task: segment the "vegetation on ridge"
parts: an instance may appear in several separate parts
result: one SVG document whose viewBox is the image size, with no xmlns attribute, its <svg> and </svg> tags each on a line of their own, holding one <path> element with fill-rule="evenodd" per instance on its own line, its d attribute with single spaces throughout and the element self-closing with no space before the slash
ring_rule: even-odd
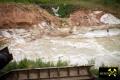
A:
<svg viewBox="0 0 120 80">
<path fill-rule="evenodd" d="M 67 15 L 72 12 L 73 12 L 73 8 L 74 7 L 74 10 L 76 7 L 75 8 L 74 6 L 78 5 L 76 6 L 79 6 L 79 8 L 81 8 L 85 9 L 83 8 L 87 9 L 85 8 L 90 9 L 104 10 L 106 11 L 114 14 L 119 17 L 120 17 L 120 11 L 119 13 L 120 9 L 120 0 L 0 0 L 0 3 L 12 3 L 10 2 L 20 3 L 35 4 L 42 5 L 46 5 L 50 7 L 54 5 L 54 6 L 57 5 L 57 6 L 59 5 L 61 8 L 61 10 L 59 11 L 61 15 L 61 17 L 69 16 Z M 63 5 L 67 5 L 69 6 L 65 6 L 64 7 Z M 70 7 L 69 5 L 71 5 Z M 61 6 L 62 6 L 63 6 L 62 8 Z"/>
</svg>

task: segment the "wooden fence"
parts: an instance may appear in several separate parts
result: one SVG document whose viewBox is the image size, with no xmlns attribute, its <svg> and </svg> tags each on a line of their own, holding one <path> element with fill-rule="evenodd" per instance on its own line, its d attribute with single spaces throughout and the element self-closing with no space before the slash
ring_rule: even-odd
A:
<svg viewBox="0 0 120 80">
<path fill-rule="evenodd" d="M 28 69 L 24 69 L 14 70 L 9 72 L 3 76 L 2 76 L 0 80 L 94 80 L 94 78 L 92 74 L 90 72 L 90 67 L 92 66 L 77 66 L 75 67 L 67 67 L 51 68 L 44 68 Z"/>
</svg>

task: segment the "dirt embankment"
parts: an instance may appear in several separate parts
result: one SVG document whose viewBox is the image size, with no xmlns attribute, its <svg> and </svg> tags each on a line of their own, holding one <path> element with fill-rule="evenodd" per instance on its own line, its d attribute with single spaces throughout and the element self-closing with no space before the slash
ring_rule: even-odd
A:
<svg viewBox="0 0 120 80">
<path fill-rule="evenodd" d="M 69 19 L 71 23 L 71 25 L 76 26 L 96 26 L 94 25 L 98 26 L 102 24 L 100 21 L 100 17 L 104 14 L 106 13 L 102 11 L 89 11 L 91 10 L 84 11 L 86 10 L 82 11 L 84 10 L 80 10 L 78 11 L 77 11 L 72 14 L 71 14 Z"/>
<path fill-rule="evenodd" d="M 113 15 L 105 13 L 106 12 L 100 11 L 83 10 L 79 10 L 71 14 L 69 18 L 64 20 L 65 19 L 61 19 L 52 15 L 45 10 L 36 5 L 28 4 L 0 4 L 0 32 L 0 36 L 6 36 L 10 38 L 11 38 L 11 34 L 18 34 L 16 35 L 17 37 L 19 33 L 19 36 L 23 35 L 25 38 L 29 38 L 33 37 L 33 39 L 35 39 L 44 35 L 51 36 L 60 36 L 64 37 L 73 34 L 78 34 L 82 32 L 83 33 L 84 31 L 84 33 L 97 28 L 97 29 L 104 28 L 102 29 L 109 28 L 108 25 L 119 23 L 120 25 L 120 20 L 113 16 Z M 26 28 L 25 30 L 20 30 L 20 29 L 15 31 L 14 29 L 12 30 L 8 30 L 11 28 Z M 6 29 L 6 30 L 1 30 L 2 29 Z M 30 26 L 30 29 L 27 28 L 29 28 Z M 7 29 L 5 28 L 9 28 Z M 32 27 L 34 28 L 31 28 Z"/>
<path fill-rule="evenodd" d="M 70 16 L 65 23 L 65 21 L 62 22 L 62 24 L 60 18 L 53 16 L 45 10 L 36 5 L 28 4 L 8 4 L 4 3 L 6 4 L 0 4 L 0 15 L 1 19 L 0 20 L 0 28 L 15 27 L 13 28 L 18 27 L 16 28 L 20 27 L 24 26 L 22 27 L 37 25 L 42 23 L 45 22 L 50 26 L 54 24 L 54 26 L 66 27 L 63 25 L 61 25 L 67 23 L 67 26 L 98 26 L 103 25 L 110 22 L 116 23 L 115 22 L 116 19 L 119 24 L 120 22 L 120 20 L 119 20 L 115 17 L 111 15 L 104 12 L 105 11 L 100 11 L 84 10 L 79 10 L 73 13 L 72 12 Z M 105 15 L 106 14 L 108 15 Z M 103 16 L 104 15 L 106 16 Z"/>
<path fill-rule="evenodd" d="M 24 26 L 24 27 L 28 26 L 26 27 L 30 26 L 40 23 L 43 21 L 48 22 L 51 24 L 54 23 L 52 24 L 59 25 L 60 23 L 60 22 L 58 18 L 51 15 L 46 11 L 43 9 L 35 5 L 21 4 L 0 4 L 0 19 L 1 17 L 0 22 L 0 28 L 9 28 L 13 27 L 11 28 L 15 27 L 13 28 L 17 27 L 21 27 Z"/>
</svg>

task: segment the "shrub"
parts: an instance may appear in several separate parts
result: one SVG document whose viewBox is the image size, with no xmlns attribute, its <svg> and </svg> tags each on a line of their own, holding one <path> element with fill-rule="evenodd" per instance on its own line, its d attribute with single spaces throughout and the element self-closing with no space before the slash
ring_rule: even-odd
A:
<svg viewBox="0 0 120 80">
<path fill-rule="evenodd" d="M 57 65 L 56 63 L 56 67 L 68 66 L 66 65 L 68 65 L 67 61 L 58 60 Z"/>
<path fill-rule="evenodd" d="M 61 17 L 68 17 L 69 15 L 72 11 L 73 5 L 66 5 L 63 4 L 59 5 L 60 9 L 59 9 L 58 13 L 60 16 Z"/>
<path fill-rule="evenodd" d="M 27 59 L 24 59 L 22 60 L 18 63 L 17 68 L 21 69 L 25 68 L 29 68 L 33 67 L 33 66 L 35 62 Z"/>
</svg>

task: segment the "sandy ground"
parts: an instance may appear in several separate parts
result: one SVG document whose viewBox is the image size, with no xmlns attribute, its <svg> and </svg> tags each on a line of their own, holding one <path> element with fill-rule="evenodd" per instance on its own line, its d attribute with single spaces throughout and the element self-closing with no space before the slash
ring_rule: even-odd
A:
<svg viewBox="0 0 120 80">
<path fill-rule="evenodd" d="M 36 40 L 31 42 L 18 44 L 12 43 L 11 42 L 11 46 L 9 46 L 11 53 L 13 53 L 14 59 L 14 60 L 18 61 L 22 59 L 27 58 L 33 60 L 35 60 L 37 58 L 41 58 L 46 61 L 55 61 L 55 62 L 60 59 L 68 61 L 70 64 L 71 65 L 80 65 L 93 64 L 97 67 L 101 66 L 102 64 L 114 66 L 120 66 L 120 35 L 116 36 L 100 37 L 97 38 L 93 37 L 89 38 L 80 38 L 76 37 L 73 38 L 69 36 L 69 37 L 62 38 L 58 37 L 53 38 L 51 37 L 46 37 L 39 39 Z"/>
</svg>

